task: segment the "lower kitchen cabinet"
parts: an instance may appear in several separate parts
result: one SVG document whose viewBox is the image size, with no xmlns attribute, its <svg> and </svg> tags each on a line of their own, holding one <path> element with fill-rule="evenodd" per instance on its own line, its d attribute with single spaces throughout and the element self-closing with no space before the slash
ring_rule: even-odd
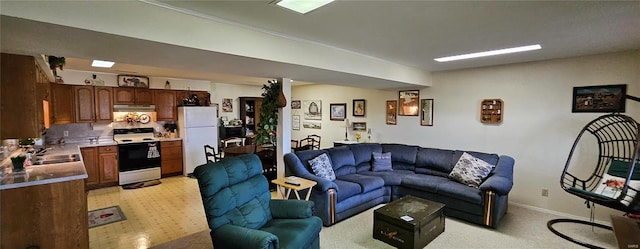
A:
<svg viewBox="0 0 640 249">
<path fill-rule="evenodd" d="M 88 189 L 93 189 L 118 185 L 119 175 L 117 157 L 117 146 L 101 146 L 99 147 L 93 147 L 81 148 L 81 151 L 83 159 L 88 176 L 86 183 Z"/>
<path fill-rule="evenodd" d="M 161 141 L 161 171 L 163 177 L 168 176 L 178 175 L 182 174 L 183 168 L 183 158 L 182 141 L 179 140 L 175 141 Z"/>
<path fill-rule="evenodd" d="M 35 248 L 46 249 L 50 248 L 81 249 L 89 248 L 88 212 L 85 185 L 83 179 L 75 180 L 2 190 L 0 190 L 0 242 L 1 248 Z"/>
</svg>

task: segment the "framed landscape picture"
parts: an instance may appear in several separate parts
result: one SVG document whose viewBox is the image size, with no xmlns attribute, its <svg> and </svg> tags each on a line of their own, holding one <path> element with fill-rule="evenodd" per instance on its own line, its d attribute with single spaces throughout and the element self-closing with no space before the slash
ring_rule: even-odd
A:
<svg viewBox="0 0 640 249">
<path fill-rule="evenodd" d="M 397 101 L 395 100 L 390 100 L 386 101 L 386 124 L 389 125 L 396 125 L 397 123 Z"/>
<path fill-rule="evenodd" d="M 353 131 L 364 131 L 368 130 L 366 128 L 366 122 L 354 122 L 352 123 Z"/>
<path fill-rule="evenodd" d="M 433 126 L 433 106 L 434 100 L 432 99 L 423 99 L 421 100 L 420 109 L 420 124 L 423 126 Z"/>
<path fill-rule="evenodd" d="M 301 101 L 299 100 L 292 100 L 291 103 L 291 108 L 294 109 L 301 109 Z"/>
<path fill-rule="evenodd" d="M 145 76 L 127 75 L 119 75 L 117 76 L 118 86 L 121 87 L 126 87 L 145 88 L 149 88 L 149 78 Z"/>
<path fill-rule="evenodd" d="M 364 99 L 354 99 L 353 102 L 353 116 L 358 117 L 364 117 L 366 113 L 366 100 Z"/>
<path fill-rule="evenodd" d="M 332 103 L 334 104 L 330 104 L 330 120 L 339 121 L 343 121 L 346 117 L 346 103 Z"/>
<path fill-rule="evenodd" d="M 620 85 L 606 85 L 596 86 L 574 87 L 573 89 L 572 112 L 586 112 L 603 113 L 616 112 L 620 113 L 625 112 L 626 84 L 622 84 Z"/>
<path fill-rule="evenodd" d="M 407 91 L 399 91 L 399 98 L 398 102 L 399 106 L 399 115 L 404 116 L 418 116 L 419 110 L 418 112 L 419 98 L 419 90 L 411 90 Z"/>
</svg>

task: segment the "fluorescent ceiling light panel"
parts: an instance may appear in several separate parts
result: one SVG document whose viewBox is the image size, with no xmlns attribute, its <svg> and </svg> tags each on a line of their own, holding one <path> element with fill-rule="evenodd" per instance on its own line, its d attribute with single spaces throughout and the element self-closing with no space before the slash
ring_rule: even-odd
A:
<svg viewBox="0 0 640 249">
<path fill-rule="evenodd" d="M 92 67 L 107 68 L 111 68 L 115 63 L 116 62 L 107 61 L 97 60 L 93 60 L 92 65 Z"/>
<path fill-rule="evenodd" d="M 276 3 L 277 5 L 294 11 L 303 14 L 305 14 L 309 12 L 327 4 L 334 1 L 335 0 L 281 0 Z"/>
<path fill-rule="evenodd" d="M 535 45 L 523 46 L 519 47 L 502 49 L 482 52 L 473 53 L 453 56 L 437 58 L 433 60 L 440 62 L 445 62 L 459 60 L 490 56 L 513 53 L 522 52 L 541 49 L 541 45 L 537 44 Z"/>
</svg>

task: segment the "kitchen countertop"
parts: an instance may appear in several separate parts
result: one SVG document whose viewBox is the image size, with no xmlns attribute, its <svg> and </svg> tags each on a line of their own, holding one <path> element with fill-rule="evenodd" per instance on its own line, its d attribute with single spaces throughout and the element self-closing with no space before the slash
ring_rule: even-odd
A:
<svg viewBox="0 0 640 249">
<path fill-rule="evenodd" d="M 14 151 L 11 155 L 4 158 L 0 158 L 0 190 L 10 189 L 31 186 L 61 182 L 82 179 L 86 179 L 88 176 L 83 161 L 80 148 L 104 146 L 113 146 L 118 144 L 112 140 L 101 140 L 96 143 L 70 143 L 46 146 L 47 150 L 45 156 L 76 154 L 80 155 L 80 161 L 40 165 L 35 165 L 27 166 L 24 171 L 17 173 L 13 172 L 10 158 L 22 154 L 26 153 L 20 150 Z M 159 138 L 160 141 L 175 141 L 182 140 L 182 138 Z"/>
</svg>

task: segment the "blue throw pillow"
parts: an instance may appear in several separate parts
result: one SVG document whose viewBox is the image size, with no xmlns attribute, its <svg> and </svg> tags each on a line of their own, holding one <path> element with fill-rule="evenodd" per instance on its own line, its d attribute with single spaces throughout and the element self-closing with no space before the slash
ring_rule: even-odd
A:
<svg viewBox="0 0 640 249">
<path fill-rule="evenodd" d="M 312 159 L 308 161 L 315 175 L 326 179 L 332 181 L 336 179 L 336 177 L 332 167 L 331 163 L 327 154 L 325 153 L 321 153 L 323 154 L 319 155 Z"/>
<path fill-rule="evenodd" d="M 391 157 L 391 152 L 381 153 L 376 152 L 372 152 L 372 171 L 376 172 L 381 171 L 393 171 Z"/>
</svg>

